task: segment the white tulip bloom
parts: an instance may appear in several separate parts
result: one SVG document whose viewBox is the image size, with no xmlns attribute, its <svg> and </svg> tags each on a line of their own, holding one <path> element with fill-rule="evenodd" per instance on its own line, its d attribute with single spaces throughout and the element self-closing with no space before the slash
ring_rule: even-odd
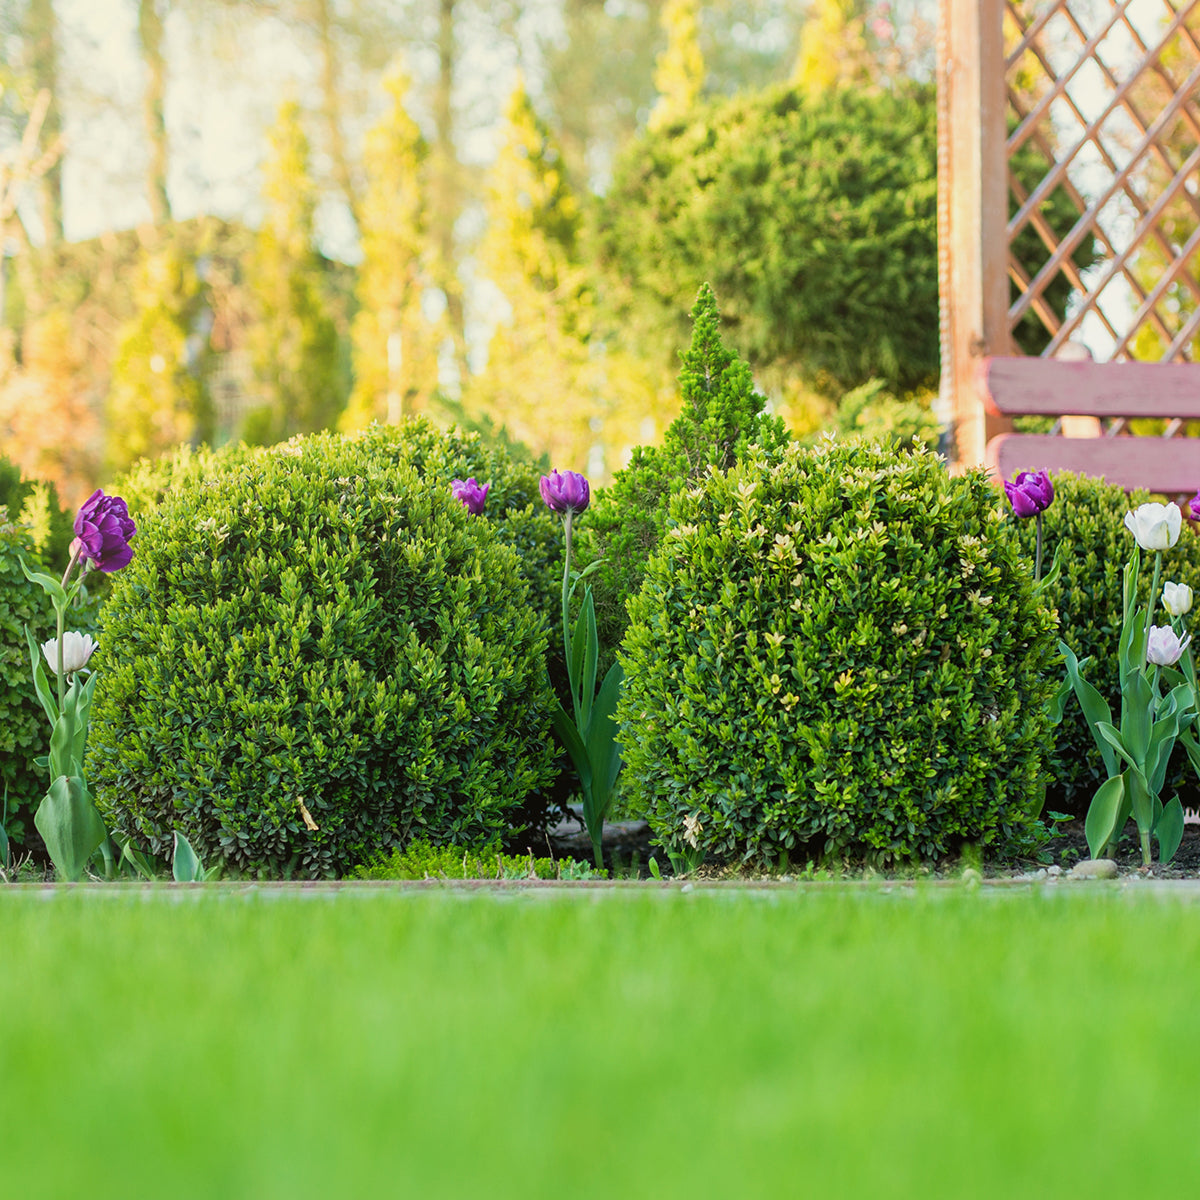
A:
<svg viewBox="0 0 1200 1200">
<path fill-rule="evenodd" d="M 67 674 L 83 669 L 98 646 L 97 642 L 89 635 L 67 630 L 63 636 L 63 671 Z M 52 638 L 42 645 L 41 649 L 52 672 L 58 674 L 58 641 Z"/>
<path fill-rule="evenodd" d="M 1178 506 L 1173 502 L 1166 505 L 1155 503 L 1147 503 L 1126 514 L 1124 523 L 1133 534 L 1139 546 L 1146 551 L 1161 551 L 1174 546 L 1179 538 L 1182 526 L 1182 515 Z"/>
<path fill-rule="evenodd" d="M 1147 657 L 1149 662 L 1158 666 L 1173 666 L 1178 662 L 1191 640 L 1190 635 L 1181 640 L 1170 626 L 1151 626 L 1148 640 Z"/>
<path fill-rule="evenodd" d="M 1168 614 L 1174 617 L 1183 616 L 1190 612 L 1193 606 L 1193 591 L 1190 586 L 1168 581 L 1164 586 L 1162 594 L 1163 605 Z"/>
</svg>

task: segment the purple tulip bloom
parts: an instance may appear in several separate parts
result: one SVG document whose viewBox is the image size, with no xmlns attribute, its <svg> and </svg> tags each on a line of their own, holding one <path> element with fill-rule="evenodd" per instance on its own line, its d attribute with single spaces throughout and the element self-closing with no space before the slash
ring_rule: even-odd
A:
<svg viewBox="0 0 1200 1200">
<path fill-rule="evenodd" d="M 553 470 L 550 475 L 541 477 L 539 485 L 541 495 L 544 501 L 552 511 L 562 514 L 581 513 L 587 509 L 590 499 L 590 489 L 587 479 L 581 474 L 574 472 Z"/>
<path fill-rule="evenodd" d="M 1018 473 L 1014 482 L 1005 481 L 1003 486 L 1014 513 L 1019 518 L 1032 517 L 1046 510 L 1052 502 L 1054 495 L 1054 489 L 1046 471 Z"/>
<path fill-rule="evenodd" d="M 452 480 L 451 487 L 454 497 L 463 503 L 470 513 L 474 515 L 480 515 L 484 509 L 490 484 L 479 485 L 475 478 L 471 477 L 464 481 L 458 479 Z"/>
<path fill-rule="evenodd" d="M 1200 490 L 1198 490 L 1195 496 L 1185 504 L 1185 515 L 1190 520 L 1200 522 Z"/>
<path fill-rule="evenodd" d="M 74 530 L 77 536 L 79 558 L 107 573 L 117 570 L 128 564 L 134 555 L 128 541 L 136 534 L 136 525 L 129 516 L 126 503 L 121 497 L 107 496 L 99 488 L 81 506 L 74 523 Z"/>
</svg>

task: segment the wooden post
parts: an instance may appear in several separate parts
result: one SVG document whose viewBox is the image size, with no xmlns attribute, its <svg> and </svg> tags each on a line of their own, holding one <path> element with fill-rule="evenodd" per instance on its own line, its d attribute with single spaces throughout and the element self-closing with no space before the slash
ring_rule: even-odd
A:
<svg viewBox="0 0 1200 1200">
<path fill-rule="evenodd" d="M 1003 34 L 1003 0 L 939 0 L 938 75 L 938 231 L 941 358 L 941 409 L 952 422 L 951 452 L 958 470 L 983 463 L 986 440 L 1010 427 L 1003 419 L 985 416 L 979 382 L 980 361 L 984 356 L 1011 353 L 1012 343 L 1008 327 L 1006 103 Z"/>
</svg>

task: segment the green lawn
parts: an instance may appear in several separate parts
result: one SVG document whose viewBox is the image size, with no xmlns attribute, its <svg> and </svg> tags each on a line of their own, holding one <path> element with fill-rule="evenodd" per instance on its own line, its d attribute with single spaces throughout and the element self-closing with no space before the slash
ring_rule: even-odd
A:
<svg viewBox="0 0 1200 1200">
<path fill-rule="evenodd" d="M 1200 1169 L 1195 1098 L 1200 1087 L 1200 906 L 1094 888 L 1061 894 L 805 890 L 750 893 L 644 890 L 503 893 L 348 891 L 278 897 L 221 891 L 43 894 L 0 889 L 0 1190 L 11 1197 L 211 1197 L 223 1200 L 313 1197 L 844 1197 L 1029 1197 L 1096 1194 L 1185 1195 Z"/>
</svg>

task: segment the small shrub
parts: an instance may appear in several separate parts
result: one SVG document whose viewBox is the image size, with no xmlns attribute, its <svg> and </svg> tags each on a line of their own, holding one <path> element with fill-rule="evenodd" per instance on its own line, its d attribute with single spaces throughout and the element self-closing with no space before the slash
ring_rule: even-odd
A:
<svg viewBox="0 0 1200 1200">
<path fill-rule="evenodd" d="M 41 844 L 32 824 L 32 815 L 49 785 L 45 774 L 33 765 L 33 760 L 47 752 L 50 728 L 34 690 L 24 629 L 28 626 L 39 645 L 54 635 L 52 612 L 40 587 L 27 581 L 20 567 L 20 554 L 35 569 L 47 569 L 35 551 L 28 530 L 5 520 L 0 512 L 0 807 L 7 787 L 7 814 L 5 825 L 14 853 L 25 848 L 40 850 Z"/>
<path fill-rule="evenodd" d="M 608 873 L 572 859 L 536 858 L 532 855 L 508 855 L 493 846 L 475 850 L 433 845 L 426 840 L 375 858 L 353 870 L 351 878 L 369 880 L 426 880 L 483 879 L 514 880 L 534 878 L 549 880 L 571 879 L 575 880 L 606 878 Z"/>
<path fill-rule="evenodd" d="M 693 329 L 690 348 L 683 354 L 679 382 L 683 410 L 665 434 L 662 447 L 637 447 L 629 466 L 615 475 L 612 485 L 598 496 L 580 530 L 580 568 L 597 559 L 602 563 L 591 579 L 601 643 L 611 652 L 623 635 L 628 622 L 626 603 L 640 589 L 647 564 L 666 528 L 668 503 L 672 495 L 687 483 L 702 478 L 711 466 L 724 470 L 742 458 L 753 444 L 776 456 L 789 437 L 780 420 L 764 414 L 765 398 L 755 391 L 749 367 L 721 342 L 717 305 L 712 290 L 704 284 L 692 309 Z"/>
<path fill-rule="evenodd" d="M 936 451 L 941 437 L 941 428 L 930 407 L 928 396 L 914 395 L 901 398 L 888 391 L 881 380 L 874 379 L 842 395 L 829 427 L 831 432 L 844 436 L 891 443 L 905 449 L 920 445 Z"/>
<path fill-rule="evenodd" d="M 980 472 L 951 479 L 939 458 L 924 449 L 901 455 L 879 445 L 826 443 L 813 450 L 791 448 L 777 464 L 760 455 L 677 496 L 670 507 L 671 526 L 635 600 L 621 654 L 627 681 L 619 707 L 631 807 L 642 809 L 666 848 L 746 861 L 848 857 L 879 864 L 940 857 L 966 842 L 1007 851 L 1028 840 L 1036 825 L 1048 731 L 1046 701 L 1054 686 L 1044 670 L 1053 652 L 1052 622 L 1034 599 L 1027 566 L 1002 528 L 994 490 Z"/>
<path fill-rule="evenodd" d="M 27 479 L 16 465 L 0 453 L 0 507 L 6 510 L 8 521 L 28 527 L 30 543 L 47 564 L 61 573 L 67 566 L 69 544 L 74 535 L 72 525 L 73 517 L 62 509 L 55 484 L 51 481 Z"/>
<path fill-rule="evenodd" d="M 1052 475 L 1056 498 L 1043 515 L 1046 567 L 1061 544 L 1061 576 L 1047 600 L 1057 609 L 1058 634 L 1080 658 L 1091 657 L 1084 674 L 1107 699 L 1115 717 L 1121 712 L 1116 657 L 1120 634 L 1123 571 L 1135 544 L 1124 524 L 1125 513 L 1151 498 L 1144 492 L 1129 493 L 1100 479 L 1065 472 Z M 1073 695 L 1067 698 L 1063 720 L 1055 734 L 1054 751 L 1049 762 L 1051 806 L 1084 817 L 1094 792 L 1105 776 L 1104 766 L 1078 702 Z M 1163 580 L 1188 583 L 1200 593 L 1200 537 L 1187 520 L 1177 546 L 1163 553 Z M 1164 799 L 1178 792 L 1184 805 L 1195 807 L 1200 799 L 1200 788 L 1181 747 L 1177 747 L 1168 773 Z M 1032 571 L 1037 526 L 1033 520 L 1019 520 L 1008 514 L 1004 524 L 1017 536 L 1028 571 Z M 1147 601 L 1153 572 L 1142 570 L 1139 602 Z M 1057 682 L 1064 675 L 1061 661 L 1056 653 L 1048 669 Z"/>
<path fill-rule="evenodd" d="M 106 818 L 156 855 L 165 855 L 173 829 L 183 831 L 206 864 L 222 862 L 230 873 L 337 875 L 378 851 L 424 837 L 435 843 L 480 844 L 547 822 L 544 790 L 555 775 L 544 660 L 547 633 L 513 550 L 502 543 L 494 522 L 469 515 L 444 482 L 372 451 L 371 444 L 323 434 L 250 455 L 236 468 L 182 487 L 141 518 L 134 562 L 115 576 L 99 634 L 107 657 L 93 707 L 88 776 Z"/>
</svg>

